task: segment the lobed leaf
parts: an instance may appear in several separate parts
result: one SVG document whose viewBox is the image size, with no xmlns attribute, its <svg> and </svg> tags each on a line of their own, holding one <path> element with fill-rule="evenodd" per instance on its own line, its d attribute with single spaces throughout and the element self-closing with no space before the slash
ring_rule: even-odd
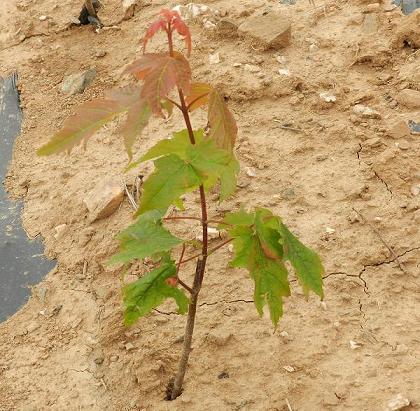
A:
<svg viewBox="0 0 420 411">
<path fill-rule="evenodd" d="M 209 100 L 209 96 L 214 87 L 206 83 L 191 83 L 191 89 L 189 94 L 185 100 L 190 112 L 191 112 L 203 106 L 208 104 Z"/>
<path fill-rule="evenodd" d="M 234 213 L 227 213 L 220 227 L 226 228 L 233 241 L 235 256 L 230 265 L 247 269 L 255 283 L 254 301 L 257 309 L 261 316 L 265 304 L 267 304 L 273 324 L 276 326 L 282 314 L 282 298 L 291 294 L 287 277 L 287 270 L 284 264 L 284 260 L 289 260 L 293 267 L 306 295 L 311 289 L 322 298 L 323 297 L 322 282 L 323 267 L 317 254 L 299 241 L 287 228 L 281 221 L 279 217 L 273 215 L 269 210 L 257 208 L 254 213 L 248 213 L 243 209 Z"/>
<path fill-rule="evenodd" d="M 127 263 L 136 259 L 140 260 L 146 257 L 154 256 L 158 253 L 166 252 L 170 250 L 174 247 L 182 243 L 182 240 L 174 236 L 162 226 L 162 213 L 156 210 L 142 214 L 136 222 L 121 232 L 118 237 L 120 245 L 120 251 L 109 260 L 109 264 L 122 263 Z"/>
<path fill-rule="evenodd" d="M 282 222 L 280 225 L 280 230 L 283 242 L 284 254 L 285 252 L 284 258 L 290 261 L 295 271 L 297 277 L 306 296 L 309 294 L 309 290 L 314 291 L 319 297 L 323 298 L 322 278 L 324 273 L 324 269 L 319 256 L 312 250 L 300 242 L 288 229 Z"/>
<path fill-rule="evenodd" d="M 175 133 L 173 138 L 160 141 L 138 160 L 129 167 L 134 167 L 144 161 L 159 158 L 154 164 L 158 167 L 163 167 L 167 159 L 172 155 L 171 165 L 155 172 L 145 183 L 143 198 L 139 211 L 141 213 L 149 209 L 160 208 L 158 204 L 165 209 L 171 204 L 175 204 L 181 195 L 196 188 L 203 183 L 207 189 L 213 186 L 220 180 L 221 188 L 221 201 L 232 194 L 236 188 L 236 177 L 239 171 L 239 165 L 233 154 L 228 151 L 216 148 L 214 141 L 204 138 L 204 131 L 201 129 L 194 131 L 195 145 L 190 144 L 187 130 Z M 165 178 L 163 169 L 168 174 Z M 170 184 L 174 184 L 171 188 Z"/>
<path fill-rule="evenodd" d="M 123 113 L 131 110 L 135 111 L 135 106 L 140 104 L 140 90 L 138 87 L 132 88 L 128 88 L 114 90 L 108 93 L 104 98 L 86 102 L 79 107 L 74 115 L 69 117 L 64 121 L 63 128 L 56 134 L 51 139 L 47 144 L 38 149 L 37 154 L 41 156 L 45 156 L 66 151 L 70 152 L 73 147 L 81 143 L 86 144 L 88 140 L 104 125 Z M 131 146 L 135 136 L 129 135 L 129 130 L 124 137 L 125 139 L 126 148 Z M 136 133 L 142 131 L 138 127 Z"/>
<path fill-rule="evenodd" d="M 232 152 L 217 148 L 214 141 L 210 139 L 206 139 L 194 145 L 189 145 L 187 149 L 187 161 L 193 166 L 203 183 L 208 182 L 207 188 L 212 187 L 219 179 L 221 186 L 220 200 L 223 200 L 230 196 L 236 189 L 236 176 L 239 171 L 239 164 Z"/>
<path fill-rule="evenodd" d="M 222 95 L 215 89 L 213 89 L 209 97 L 208 120 L 210 128 L 210 132 L 209 137 L 213 139 L 218 147 L 228 150 L 232 150 L 235 144 L 237 133 L 237 124 L 232 114 L 226 104 Z"/>
<path fill-rule="evenodd" d="M 162 115 L 162 100 L 166 99 L 171 91 L 176 87 L 180 88 L 185 94 L 189 94 L 190 90 L 191 70 L 188 62 L 181 53 L 174 52 L 173 56 L 165 54 L 144 54 L 141 58 L 130 65 L 126 71 L 130 72 L 137 78 L 145 81 L 140 95 L 149 103 L 154 113 L 158 115 Z"/>
<path fill-rule="evenodd" d="M 179 157 L 185 160 L 187 157 L 187 148 L 191 146 L 187 129 L 185 129 L 179 132 L 174 132 L 172 138 L 159 141 L 156 145 L 151 148 L 146 154 L 141 157 L 141 162 L 149 160 L 170 154 L 175 154 Z M 194 131 L 194 136 L 196 143 L 200 143 L 204 138 L 204 131 L 201 129 L 197 129 L 199 130 Z"/>
<path fill-rule="evenodd" d="M 168 284 L 166 280 L 176 275 L 176 267 L 173 261 L 163 263 L 160 267 L 153 270 L 133 283 L 126 285 L 123 289 L 123 298 L 125 309 L 124 317 L 126 325 L 131 325 L 139 318 L 149 313 L 167 299 L 170 298 L 174 299 L 178 307 L 178 314 L 184 314 L 188 312 L 189 300 L 186 296 L 183 291 Z"/>
<path fill-rule="evenodd" d="M 130 161 L 133 155 L 132 148 L 136 140 L 141 134 L 144 129 L 147 125 L 149 121 L 151 115 L 151 111 L 149 106 L 144 99 L 140 99 L 130 108 L 128 112 L 126 121 L 121 131 L 123 135 L 124 139 L 124 144 Z"/>
<path fill-rule="evenodd" d="M 252 228 L 244 226 L 239 226 L 230 230 L 229 233 L 233 239 L 235 257 L 231 264 L 233 267 L 242 267 L 248 269 L 249 273 L 255 284 L 254 297 L 254 303 L 259 314 L 262 315 L 264 306 L 268 306 L 272 322 L 276 326 L 283 312 L 282 306 L 283 306 L 282 298 L 290 295 L 289 283 L 287 277 L 287 271 L 281 259 L 273 259 L 268 257 L 263 249 L 261 239 L 258 234 Z"/>
<path fill-rule="evenodd" d="M 164 157 L 161 157 L 154 161 L 156 169 L 154 173 L 145 181 L 143 188 L 143 193 L 140 205 L 136 215 L 140 215 L 150 210 L 165 210 L 183 194 L 197 188 L 201 183 L 200 179 L 193 167 L 174 154 L 171 154 Z"/>
</svg>

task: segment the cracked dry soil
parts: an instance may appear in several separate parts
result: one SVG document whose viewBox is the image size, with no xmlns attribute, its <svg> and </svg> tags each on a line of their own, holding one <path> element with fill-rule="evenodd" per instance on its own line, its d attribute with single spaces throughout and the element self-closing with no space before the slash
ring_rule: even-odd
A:
<svg viewBox="0 0 420 411">
<path fill-rule="evenodd" d="M 317 1 L 316 8 L 303 0 L 294 6 L 280 5 L 278 1 L 202 1 L 212 7 L 224 9 L 237 24 L 252 15 L 275 9 L 290 15 L 293 23 L 292 45 L 278 53 L 258 51 L 242 39 L 207 32 L 198 21 L 192 25 L 194 51 L 191 62 L 197 80 L 214 82 L 224 88 L 239 125 L 238 157 L 242 167 L 237 194 L 226 203 L 209 207 L 212 218 L 243 203 L 270 207 L 308 244 L 319 251 L 325 264 L 325 304 L 312 297 L 306 302 L 295 280 L 292 295 L 285 303 L 285 315 L 276 331 L 267 318 L 259 319 L 252 303 L 252 284 L 243 271 L 226 267 L 230 252 L 226 248 L 210 257 L 200 304 L 191 360 L 182 397 L 170 403 L 163 400 L 167 383 L 174 373 L 180 351 L 185 318 L 173 314 L 169 303 L 128 330 L 122 324 L 119 272 L 107 269 L 103 263 L 115 249 L 114 235 L 131 221 L 131 206 L 127 200 L 113 216 L 90 225 L 81 199 L 108 175 L 120 176 L 126 163 L 115 123 L 93 137 L 86 152 L 77 149 L 68 157 L 37 158 L 34 150 L 46 141 L 80 102 L 102 95 L 107 88 L 128 84 L 121 69 L 140 52 L 139 44 L 148 21 L 164 6 L 174 5 L 164 0 L 140 7 L 133 18 L 98 34 L 89 27 L 64 29 L 69 16 L 79 14 L 77 2 L 63 0 L 57 8 L 54 0 L 3 0 L 0 12 L 0 75 L 18 68 L 25 116 L 23 134 L 18 138 L 6 185 L 11 195 L 25 198 L 23 221 L 29 235 L 43 234 L 47 255 L 58 259 L 58 265 L 34 291 L 28 304 L 0 326 L 0 410 L 288 410 L 289 403 L 293 410 L 384 410 L 388 400 L 399 392 L 411 400 L 411 410 L 420 408 L 419 325 L 419 285 L 420 265 L 419 198 L 409 190 L 419 182 L 419 136 L 396 136 L 389 132 L 397 121 L 420 118 L 418 112 L 395 104 L 394 96 L 403 88 L 419 89 L 420 56 L 399 37 L 398 30 L 407 20 L 397 10 L 386 11 L 386 2 L 376 12 L 379 31 L 369 34 L 363 32 L 366 2 Z M 59 92 L 63 77 L 93 67 L 99 72 L 96 80 L 82 95 L 67 97 Z M 143 152 L 161 136 L 181 127 L 181 117 L 175 115 L 166 125 L 154 121 L 137 144 L 136 151 Z M 105 0 L 101 20 L 108 26 L 122 17 L 119 0 Z M 381 113 L 381 119 L 360 119 L 351 111 L 354 104 L 362 102 Z M 333 104 L 320 101 L 319 93 L 332 92 L 338 99 Z M 187 235 L 195 228 L 191 225 L 173 225 L 178 235 Z M 222 63 L 208 66 L 208 54 L 219 51 Z M 258 66 L 264 78 L 243 69 L 246 62 Z M 64 235 L 56 241 L 54 226 L 68 224 Z M 189 214 L 196 211 L 198 204 L 189 195 L 187 205 Z M 194 126 L 205 124 L 205 113 L 195 114 Z M 290 69 L 290 78 L 277 73 L 280 68 Z M 143 273 L 144 266 L 133 267 L 133 276 Z M 244 173 L 247 166 L 256 172 L 253 178 Z M 140 172 L 146 176 L 152 169 L 147 164 Z M 315 53 L 309 51 L 309 43 L 318 45 Z M 129 182 L 134 181 L 134 173 L 123 176 Z M 360 347 L 352 350 L 349 341 L 355 341 Z M 283 66 L 274 57 L 284 55 Z M 160 38 L 152 45 L 164 47 Z M 194 269 L 188 265 L 184 277 Z"/>
</svg>

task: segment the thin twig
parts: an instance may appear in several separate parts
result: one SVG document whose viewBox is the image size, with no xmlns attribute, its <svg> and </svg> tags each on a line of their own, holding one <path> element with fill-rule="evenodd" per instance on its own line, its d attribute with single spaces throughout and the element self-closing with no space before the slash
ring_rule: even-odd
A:
<svg viewBox="0 0 420 411">
<path fill-rule="evenodd" d="M 190 110 L 191 106 L 196 102 L 202 98 L 207 96 L 208 95 L 210 94 L 208 93 L 204 93 L 206 94 L 201 95 L 193 100 L 187 105 L 187 109 Z"/>
<path fill-rule="evenodd" d="M 129 191 L 126 182 L 122 180 L 126 194 L 134 210 L 136 210 L 138 209 L 138 205 L 135 200 L 133 196 Z"/>
<path fill-rule="evenodd" d="M 277 126 L 277 127 L 282 129 L 289 130 L 306 134 L 306 132 L 304 130 L 288 126 L 280 125 Z M 281 123 L 282 122 L 281 120 L 273 119 L 273 121 L 277 123 Z"/>
<path fill-rule="evenodd" d="M 286 398 L 285 397 L 285 401 L 289 411 L 293 411 L 293 410 L 288 399 Z"/>
<path fill-rule="evenodd" d="M 83 267 L 83 271 L 82 273 L 85 278 L 87 272 L 88 266 L 88 261 L 85 260 L 84 263 Z"/>
<path fill-rule="evenodd" d="M 182 111 L 182 106 L 173 100 L 169 98 L 167 98 L 168 101 L 175 105 L 178 109 Z"/>
<path fill-rule="evenodd" d="M 191 294 L 193 293 L 193 291 L 191 287 L 190 287 L 180 279 L 178 277 L 178 283 L 184 288 Z"/>
<path fill-rule="evenodd" d="M 406 271 L 403 265 L 396 254 L 395 253 L 392 249 L 385 241 L 377 229 L 368 221 L 367 220 L 362 213 L 353 207 L 354 208 L 352 208 L 369 228 L 374 232 L 381 242 L 388 250 L 390 252 L 391 256 L 397 263 L 402 272 L 406 273 Z"/>
<path fill-rule="evenodd" d="M 184 242 L 183 244 L 181 254 L 179 260 L 177 264 L 176 274 L 178 275 L 181 263 L 186 249 L 186 246 Z"/>
<path fill-rule="evenodd" d="M 220 248 L 229 243 L 234 239 L 229 239 L 227 240 L 226 240 L 217 246 L 212 249 L 208 251 L 207 256 L 209 256 L 212 254 Z M 200 257 L 204 254 L 200 253 L 181 261 L 180 264 L 183 264 L 190 261 Z"/>
</svg>

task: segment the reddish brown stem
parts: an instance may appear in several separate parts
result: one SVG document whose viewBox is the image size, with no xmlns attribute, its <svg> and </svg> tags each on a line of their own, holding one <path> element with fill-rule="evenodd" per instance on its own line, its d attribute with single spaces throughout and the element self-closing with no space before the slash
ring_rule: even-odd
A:
<svg viewBox="0 0 420 411">
<path fill-rule="evenodd" d="M 232 239 L 229 239 L 225 241 L 212 249 L 208 251 L 207 256 L 209 256 L 222 247 L 232 241 Z M 180 261 L 180 265 L 184 264 L 185 263 L 196 259 L 202 256 L 202 254 L 200 253 L 198 254 L 197 254 L 184 260 Z"/>
<path fill-rule="evenodd" d="M 192 288 L 188 286 L 188 285 L 178 278 L 177 280 L 180 285 L 184 288 L 185 288 L 191 295 L 193 292 Z"/>
<path fill-rule="evenodd" d="M 194 329 L 198 297 L 203 281 L 207 258 L 208 248 L 208 218 L 205 192 L 203 184 L 199 187 L 201 208 L 202 235 L 203 237 L 201 257 L 197 261 L 196 269 L 194 279 L 191 296 L 191 301 L 189 307 L 187 322 L 185 330 L 183 347 L 180 361 L 171 394 L 171 400 L 175 399 L 182 393 L 182 387 L 188 363 L 189 356 L 191 351 L 192 338 Z M 182 112 L 188 132 L 190 142 L 193 146 L 195 142 L 194 134 L 191 123 L 188 110 L 182 90 L 178 89 Z"/>
<path fill-rule="evenodd" d="M 210 93 L 206 93 L 202 95 L 201 95 L 190 102 L 187 107 L 188 111 L 189 111 L 192 105 L 196 102 L 202 98 L 207 96 Z"/>
</svg>

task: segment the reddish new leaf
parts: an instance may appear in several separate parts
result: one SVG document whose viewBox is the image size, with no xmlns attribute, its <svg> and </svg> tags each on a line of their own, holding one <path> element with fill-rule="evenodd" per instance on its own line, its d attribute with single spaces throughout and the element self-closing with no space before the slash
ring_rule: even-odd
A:
<svg viewBox="0 0 420 411">
<path fill-rule="evenodd" d="M 144 84 L 142 89 L 141 96 L 146 99 L 150 105 L 153 112 L 158 115 L 162 115 L 162 106 L 161 101 L 167 98 L 170 92 L 176 87 L 180 88 L 186 95 L 190 93 L 191 70 L 188 62 L 181 53 L 175 52 L 173 56 L 165 54 L 146 54 L 129 66 L 126 70 L 132 73 L 139 79 L 144 80 Z"/>
<path fill-rule="evenodd" d="M 207 104 L 209 100 L 209 95 L 213 89 L 213 87 L 206 83 L 192 83 L 190 93 L 186 98 L 186 103 L 188 107 L 190 112 L 191 112 Z"/>
<path fill-rule="evenodd" d="M 73 147 L 81 143 L 86 144 L 87 140 L 106 123 L 109 122 L 122 113 L 130 110 L 140 100 L 140 88 L 127 88 L 113 90 L 108 93 L 105 98 L 95 100 L 82 104 L 78 109 L 74 115 L 66 119 L 61 130 L 46 144 L 37 151 L 38 155 L 49 155 L 65 151 L 70 152 Z"/>
<path fill-rule="evenodd" d="M 192 46 L 191 35 L 188 27 L 182 19 L 178 12 L 173 10 L 163 9 L 160 13 L 158 20 L 151 25 L 148 29 L 145 36 L 143 43 L 143 48 L 145 52 L 146 46 L 148 42 L 155 34 L 161 30 L 167 33 L 172 35 L 174 29 L 179 35 L 183 37 L 187 48 L 187 55 L 188 57 L 191 53 Z"/>
<path fill-rule="evenodd" d="M 227 106 L 222 95 L 214 88 L 209 97 L 208 121 L 210 128 L 210 132 L 209 137 L 215 140 L 218 147 L 229 150 L 233 149 L 236 140 L 237 132 L 237 126 L 234 118 Z"/>
<path fill-rule="evenodd" d="M 192 41 L 190 32 L 188 27 L 182 19 L 178 12 L 175 12 L 176 14 L 172 21 L 173 28 L 177 31 L 179 35 L 183 37 L 187 48 L 187 56 L 189 57 L 191 53 L 192 47 Z"/>
<path fill-rule="evenodd" d="M 132 159 L 132 148 L 137 138 L 139 137 L 143 130 L 147 125 L 151 115 L 151 111 L 149 106 L 144 99 L 140 99 L 129 109 L 126 121 L 122 129 L 122 134 L 124 138 L 124 144 L 128 155 L 130 160 Z"/>
</svg>

